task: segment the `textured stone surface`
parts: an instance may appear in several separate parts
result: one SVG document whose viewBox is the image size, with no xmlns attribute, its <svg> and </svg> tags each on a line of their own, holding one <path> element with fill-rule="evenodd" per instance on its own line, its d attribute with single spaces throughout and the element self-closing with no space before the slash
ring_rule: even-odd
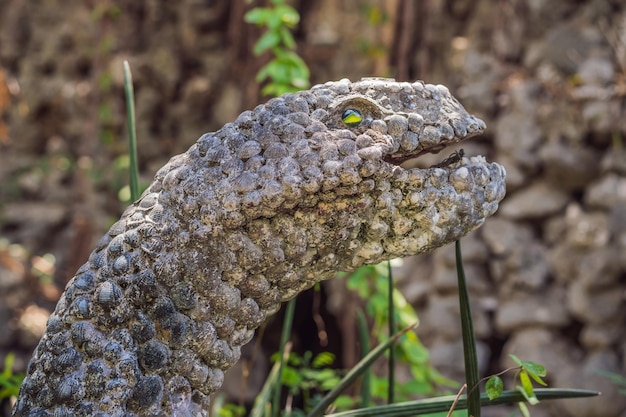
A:
<svg viewBox="0 0 626 417">
<path fill-rule="evenodd" d="M 548 328 L 553 327 L 557 328 L 568 324 L 569 320 L 564 291 L 555 291 L 526 293 L 518 292 L 505 299 L 498 308 L 495 320 L 496 328 L 503 333 L 508 333 L 529 326 L 539 326 Z"/>
<path fill-rule="evenodd" d="M 520 190 L 509 198 L 503 203 L 501 213 L 504 217 L 512 219 L 531 219 L 544 217 L 555 213 L 564 208 L 568 200 L 567 194 L 561 190 L 552 188 L 550 185 L 543 181 L 539 181 Z"/>
<path fill-rule="evenodd" d="M 504 168 L 479 156 L 428 169 L 402 169 L 399 163 L 427 152 L 434 152 L 482 132 L 485 123 L 467 113 L 445 87 L 421 83 L 399 83 L 389 79 L 367 79 L 354 83 L 344 80 L 316 86 L 309 90 L 275 99 L 246 112 L 216 132 L 203 135 L 186 153 L 172 158 L 137 202 L 128 208 L 97 245 L 95 251 L 67 285 L 31 361 L 13 415 L 26 416 L 41 413 L 87 415 L 208 415 L 209 395 L 222 387 L 225 372 L 239 360 L 242 346 L 251 340 L 255 329 L 284 302 L 341 270 L 352 270 L 364 264 L 426 252 L 457 239 L 480 226 L 495 211 L 504 195 Z M 348 125 L 341 120 L 345 111 L 358 111 L 362 121 Z M 406 136 L 414 136 L 417 141 L 405 141 Z"/>
</svg>

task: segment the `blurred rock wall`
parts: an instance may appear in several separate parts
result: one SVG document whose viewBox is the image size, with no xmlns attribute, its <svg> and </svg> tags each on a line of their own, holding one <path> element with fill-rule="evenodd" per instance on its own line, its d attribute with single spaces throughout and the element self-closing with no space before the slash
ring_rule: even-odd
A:
<svg viewBox="0 0 626 417">
<path fill-rule="evenodd" d="M 603 390 L 603 398 L 546 403 L 533 410 L 533 416 L 625 416 L 626 400 L 599 370 L 626 374 L 626 10 L 622 1 L 448 0 L 344 1 L 293 2 L 303 17 L 296 33 L 300 53 L 310 66 L 313 82 L 376 75 L 446 84 L 470 111 L 485 119 L 489 128 L 485 137 L 463 145 L 467 154 L 483 153 L 507 166 L 509 193 L 498 214 L 463 242 L 483 372 L 495 372 L 512 365 L 505 355 L 509 353 L 547 365 L 550 385 Z M 261 31 L 242 22 L 244 12 L 259 2 L 182 0 L 178 2 L 50 1 L 0 0 L 0 335 L 0 356 L 16 350 L 22 369 L 66 281 L 89 254 L 95 241 L 125 206 L 118 195 L 126 181 L 125 111 L 121 62 L 128 59 L 134 74 L 142 181 L 146 183 L 169 157 L 186 149 L 204 132 L 214 130 L 263 100 L 253 76 L 268 57 L 254 57 L 250 51 Z M 431 350 L 432 360 L 446 375 L 461 380 L 463 376 L 453 250 L 449 248 L 407 261 L 397 275 L 404 293 L 417 308 L 422 320 L 418 333 Z M 446 156 L 437 154 L 418 163 L 428 164 Z M 507 415 L 504 410 L 489 415 Z"/>
</svg>

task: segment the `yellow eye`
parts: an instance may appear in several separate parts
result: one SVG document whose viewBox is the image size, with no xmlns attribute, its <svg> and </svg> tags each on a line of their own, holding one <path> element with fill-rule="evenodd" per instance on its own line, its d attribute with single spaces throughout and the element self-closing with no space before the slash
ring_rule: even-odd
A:
<svg viewBox="0 0 626 417">
<path fill-rule="evenodd" d="M 356 127 L 363 121 L 363 117 L 361 113 L 357 110 L 353 109 L 346 109 L 342 114 L 342 121 L 349 127 Z"/>
</svg>

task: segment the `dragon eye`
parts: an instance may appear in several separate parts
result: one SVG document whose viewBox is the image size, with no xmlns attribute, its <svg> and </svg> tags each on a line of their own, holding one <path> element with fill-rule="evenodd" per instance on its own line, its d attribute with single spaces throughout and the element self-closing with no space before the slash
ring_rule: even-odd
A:
<svg viewBox="0 0 626 417">
<path fill-rule="evenodd" d="M 363 120 L 362 113 L 355 109 L 346 109 L 342 114 L 342 121 L 349 127 L 357 127 Z"/>
</svg>

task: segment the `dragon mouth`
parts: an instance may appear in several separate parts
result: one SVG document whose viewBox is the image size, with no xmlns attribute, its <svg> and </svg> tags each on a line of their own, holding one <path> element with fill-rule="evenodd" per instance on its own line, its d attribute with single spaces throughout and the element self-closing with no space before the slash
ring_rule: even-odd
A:
<svg viewBox="0 0 626 417">
<path fill-rule="evenodd" d="M 395 144 L 392 151 L 383 156 L 383 160 L 388 163 L 398 166 L 407 161 L 416 159 L 425 154 L 431 153 L 436 154 L 453 145 L 458 144 L 468 139 L 482 134 L 486 127 L 485 123 L 480 119 L 474 116 L 468 116 L 457 121 L 450 121 L 442 123 L 428 124 L 422 126 L 420 130 L 408 131 L 408 135 L 391 137 L 391 141 Z M 432 167 L 444 167 L 463 160 L 463 153 L 459 150 Z"/>
<path fill-rule="evenodd" d="M 476 136 L 482 132 L 474 132 L 463 137 L 454 137 L 451 139 L 445 139 L 441 140 L 435 145 L 424 147 L 420 147 L 411 152 L 397 152 L 389 154 L 383 157 L 384 161 L 392 165 L 399 166 L 408 161 L 414 160 L 425 154 L 436 154 L 444 150 L 450 146 L 457 144 L 471 137 Z M 450 155 L 437 164 L 430 166 L 430 168 L 443 168 L 458 163 L 462 162 L 465 153 L 463 149 L 459 149 L 450 154 Z"/>
</svg>

